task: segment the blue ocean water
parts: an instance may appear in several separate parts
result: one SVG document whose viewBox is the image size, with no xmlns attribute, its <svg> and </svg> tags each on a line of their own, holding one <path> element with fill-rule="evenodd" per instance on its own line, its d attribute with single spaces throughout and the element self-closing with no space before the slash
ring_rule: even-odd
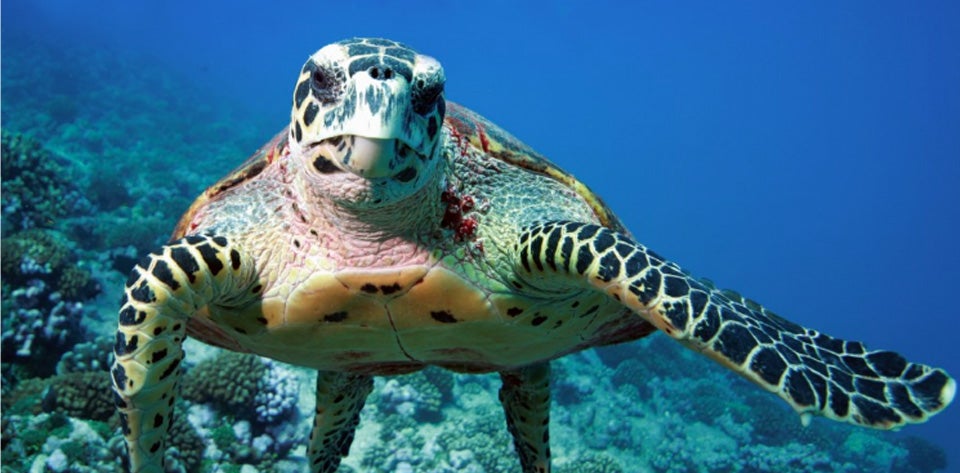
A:
<svg viewBox="0 0 960 473">
<path fill-rule="evenodd" d="M 56 74 L 36 86 L 64 91 L 98 65 L 70 55 L 71 49 L 103 50 L 105 63 L 148 64 L 195 88 L 186 97 L 151 73 L 98 71 L 100 81 L 115 80 L 118 90 L 158 90 L 140 100 L 169 102 L 182 111 L 181 126 L 216 116 L 215 138 L 196 136 L 210 155 L 212 142 L 237 151 L 236 160 L 208 164 L 210 183 L 286 123 L 295 76 L 307 55 L 329 42 L 352 36 L 381 36 L 399 40 L 441 60 L 447 75 L 447 97 L 485 115 L 572 173 L 599 193 L 643 243 L 722 287 L 732 287 L 794 321 L 839 337 L 864 341 L 868 347 L 889 349 L 960 376 L 956 295 L 960 294 L 960 251 L 956 245 L 960 214 L 960 19 L 960 5 L 946 0 L 909 4 L 891 2 L 723 3 L 709 2 L 559 3 L 301 2 L 239 6 L 225 2 L 156 2 L 6 1 L 2 5 L 3 126 L 29 122 L 30 111 L 12 107 L 20 98 L 10 97 L 9 68 L 41 67 Z M 922 436 L 947 449 L 950 471 L 960 471 L 956 450 L 960 411 L 954 406 L 924 425 L 906 427 L 902 433 Z M 143 169 L 132 154 L 123 169 L 145 175 L 168 172 L 197 157 L 177 155 Z M 57 64 L 32 64 L 16 53 L 40 43 L 64 53 Z M 137 116 L 144 134 L 156 142 L 166 131 Z M 166 190 L 189 204 L 192 187 L 180 182 Z M 235 106 L 226 116 L 213 103 Z M 68 138 L 51 138 L 69 149 Z M 144 137 L 115 137 L 132 142 Z"/>
</svg>

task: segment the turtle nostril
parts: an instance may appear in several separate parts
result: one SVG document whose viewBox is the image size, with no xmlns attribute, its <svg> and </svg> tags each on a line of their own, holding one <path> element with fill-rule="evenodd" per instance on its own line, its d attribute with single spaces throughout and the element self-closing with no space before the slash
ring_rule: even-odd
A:
<svg viewBox="0 0 960 473">
<path fill-rule="evenodd" d="M 391 68 L 386 67 L 372 66 L 368 71 L 369 75 L 376 80 L 387 80 L 392 78 L 394 74 Z"/>
</svg>

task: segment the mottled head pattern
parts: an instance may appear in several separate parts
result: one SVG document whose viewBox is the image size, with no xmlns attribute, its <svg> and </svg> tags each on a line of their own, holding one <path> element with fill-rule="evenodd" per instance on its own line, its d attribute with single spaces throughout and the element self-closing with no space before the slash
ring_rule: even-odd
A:
<svg viewBox="0 0 960 473">
<path fill-rule="evenodd" d="M 368 190 L 360 198 L 375 203 L 397 200 L 411 194 L 428 181 L 436 167 L 436 157 L 445 111 L 443 92 L 445 79 L 442 67 L 434 58 L 418 54 L 403 44 L 384 39 L 356 38 L 328 45 L 311 56 L 302 68 L 294 93 L 290 132 L 291 149 L 299 151 L 316 173 L 336 179 L 353 179 L 338 174 L 348 173 L 364 180 Z M 359 198 L 357 193 L 348 193 L 351 199 Z"/>
</svg>

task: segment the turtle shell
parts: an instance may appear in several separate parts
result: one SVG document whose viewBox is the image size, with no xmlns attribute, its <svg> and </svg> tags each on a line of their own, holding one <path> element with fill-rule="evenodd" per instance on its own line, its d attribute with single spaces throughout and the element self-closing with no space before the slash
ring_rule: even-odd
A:
<svg viewBox="0 0 960 473">
<path fill-rule="evenodd" d="M 287 146 L 289 134 L 288 127 L 285 127 L 239 166 L 203 192 L 193 203 L 183 215 L 176 226 L 170 240 L 175 240 L 192 233 L 195 229 L 190 227 L 190 223 L 197 209 L 201 208 L 216 196 L 260 174 L 267 166 L 278 158 L 287 154 L 289 150 Z"/>
<path fill-rule="evenodd" d="M 576 192 L 588 203 L 602 224 L 607 227 L 629 235 L 627 230 L 600 197 L 573 176 L 501 128 L 469 109 L 448 101 L 445 123 L 453 139 L 467 142 L 472 146 L 497 159 L 518 167 L 555 179 Z"/>
</svg>

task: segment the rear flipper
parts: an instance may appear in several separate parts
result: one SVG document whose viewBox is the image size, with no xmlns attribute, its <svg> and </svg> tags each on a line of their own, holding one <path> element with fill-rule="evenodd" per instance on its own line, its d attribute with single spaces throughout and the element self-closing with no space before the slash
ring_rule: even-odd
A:
<svg viewBox="0 0 960 473">
<path fill-rule="evenodd" d="M 946 407 L 954 398 L 956 383 L 943 370 L 909 362 L 893 351 L 869 351 L 860 343 L 837 339 L 785 320 L 755 303 L 731 292 L 718 290 L 685 274 L 679 267 L 641 246 L 625 235 L 594 224 L 558 221 L 539 224 L 525 229 L 518 243 L 518 274 L 535 286 L 539 283 L 556 286 L 539 276 L 548 273 L 569 276 L 564 284 L 587 285 L 606 293 L 686 346 L 707 355 L 784 399 L 799 413 L 805 425 L 812 414 L 874 428 L 891 429 L 909 423 L 923 422 Z"/>
</svg>

